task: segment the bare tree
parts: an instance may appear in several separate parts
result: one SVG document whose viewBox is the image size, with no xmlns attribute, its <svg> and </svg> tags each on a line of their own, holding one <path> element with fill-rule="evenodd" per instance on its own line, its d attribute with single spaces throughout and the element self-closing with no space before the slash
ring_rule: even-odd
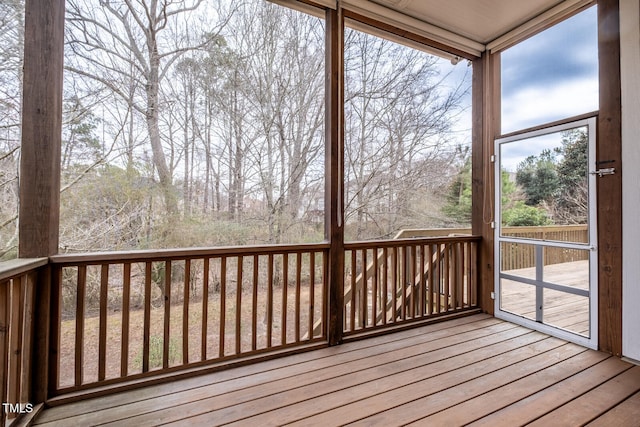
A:
<svg viewBox="0 0 640 427">
<path fill-rule="evenodd" d="M 345 119 L 346 221 L 356 225 L 352 238 L 387 237 L 406 225 L 411 218 L 410 205 L 412 197 L 422 191 L 428 191 L 442 185 L 442 178 L 447 176 L 447 165 L 455 155 L 452 142 L 452 125 L 461 108 L 461 101 L 466 89 L 463 83 L 446 92 L 439 87 L 445 78 L 440 73 L 435 57 L 362 32 L 347 31 L 345 54 Z"/>
<path fill-rule="evenodd" d="M 20 120 L 22 85 L 22 59 L 24 48 L 24 2 L 20 0 L 5 0 L 0 3 L 0 258 L 16 256 L 18 229 L 17 224 L 18 214 L 18 166 L 20 139 Z"/>
<path fill-rule="evenodd" d="M 323 149 L 323 103 L 324 43 L 322 22 L 318 19 L 264 2 L 259 2 L 244 11 L 239 38 L 248 49 L 242 51 L 244 67 L 243 95 L 249 108 L 251 144 L 245 144 L 245 150 L 256 177 L 255 187 L 264 199 L 266 219 L 270 242 L 281 242 L 290 226 L 301 219 L 301 209 L 305 187 L 322 178 L 322 170 L 313 178 L 309 175 L 310 165 L 321 160 Z"/>
<path fill-rule="evenodd" d="M 133 87 L 139 92 L 134 95 L 132 105 L 135 110 L 144 115 L 154 164 L 164 196 L 167 213 L 176 214 L 178 207 L 170 165 L 167 161 L 163 147 L 159 124 L 160 104 L 160 89 L 172 66 L 187 52 L 205 47 L 226 24 L 228 17 L 219 2 L 215 11 L 218 21 L 213 27 L 218 29 L 212 32 L 210 27 L 197 42 L 191 35 L 194 29 L 195 17 L 193 12 L 204 6 L 204 0 L 126 0 L 122 1 L 100 0 L 98 4 L 69 0 L 67 7 L 67 44 L 73 53 L 67 63 L 67 69 L 75 74 L 95 80 L 126 100 L 131 100 L 131 94 L 126 91 L 127 83 L 133 80 L 137 83 Z"/>
</svg>

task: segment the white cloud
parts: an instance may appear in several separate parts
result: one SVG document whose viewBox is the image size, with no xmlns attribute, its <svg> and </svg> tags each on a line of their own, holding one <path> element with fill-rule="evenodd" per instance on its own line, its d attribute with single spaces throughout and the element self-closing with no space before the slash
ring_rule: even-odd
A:
<svg viewBox="0 0 640 427">
<path fill-rule="evenodd" d="M 580 78 L 582 79 L 564 80 L 555 85 L 549 86 L 529 87 L 502 99 L 502 134 L 506 133 L 593 111 L 598 110 L 598 80 L 591 78 Z"/>
</svg>

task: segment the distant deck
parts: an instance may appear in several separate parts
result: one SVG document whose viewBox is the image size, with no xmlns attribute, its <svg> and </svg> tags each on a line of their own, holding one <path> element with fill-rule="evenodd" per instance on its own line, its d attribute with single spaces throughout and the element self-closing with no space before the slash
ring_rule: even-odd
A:
<svg viewBox="0 0 640 427">
<path fill-rule="evenodd" d="M 545 324 L 564 329 L 574 333 L 588 337 L 590 333 L 589 316 L 589 301 L 587 297 L 544 288 L 543 307 L 543 319 Z M 579 290 L 589 291 L 589 260 L 580 260 L 549 265 L 545 266 L 543 276 L 545 281 Z M 509 312 L 534 320 L 536 319 L 536 295 L 534 286 L 503 279 L 502 302 L 502 309 Z M 504 271 L 512 275 L 531 279 L 535 278 L 535 267 Z"/>
<path fill-rule="evenodd" d="M 45 409 L 36 420 L 36 425 L 48 426 L 121 425 L 143 426 L 165 424 L 198 426 L 230 424 L 245 425 L 281 425 L 286 424 L 327 426 L 353 423 L 363 425 L 464 425 L 510 426 L 527 424 L 545 426 L 595 425 L 610 426 L 637 425 L 640 418 L 640 368 L 603 353 L 594 351 L 485 315 L 475 315 L 467 317 L 272 360 L 219 372 Z"/>
</svg>

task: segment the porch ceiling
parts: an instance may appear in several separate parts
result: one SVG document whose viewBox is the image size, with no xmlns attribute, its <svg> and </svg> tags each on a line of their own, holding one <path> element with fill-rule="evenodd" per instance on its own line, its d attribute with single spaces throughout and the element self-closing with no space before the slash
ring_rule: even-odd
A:
<svg viewBox="0 0 640 427">
<path fill-rule="evenodd" d="M 480 43 L 486 44 L 541 14 L 562 3 L 567 3 L 563 0 L 529 0 L 525 2 L 509 0 L 448 0 L 444 2 L 440 0 L 375 0 L 375 2 L 415 18 L 445 29 Z"/>
<path fill-rule="evenodd" d="M 433 38 L 437 41 L 476 55 L 486 49 L 492 50 L 507 47 L 570 15 L 595 3 L 595 0 L 530 0 L 526 1 L 500 0 L 405 0 L 341 0 L 345 8 L 355 10 L 362 14 L 386 21 L 402 29 L 416 30 Z"/>
</svg>

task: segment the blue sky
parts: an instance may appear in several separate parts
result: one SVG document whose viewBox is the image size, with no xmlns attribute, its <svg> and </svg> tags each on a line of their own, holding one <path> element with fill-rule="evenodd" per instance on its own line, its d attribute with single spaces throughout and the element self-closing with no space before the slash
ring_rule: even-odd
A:
<svg viewBox="0 0 640 427">
<path fill-rule="evenodd" d="M 596 110 L 598 109 L 598 80 L 596 7 L 592 7 L 567 20 L 503 52 L 502 57 L 502 132 L 505 133 Z"/>
</svg>

